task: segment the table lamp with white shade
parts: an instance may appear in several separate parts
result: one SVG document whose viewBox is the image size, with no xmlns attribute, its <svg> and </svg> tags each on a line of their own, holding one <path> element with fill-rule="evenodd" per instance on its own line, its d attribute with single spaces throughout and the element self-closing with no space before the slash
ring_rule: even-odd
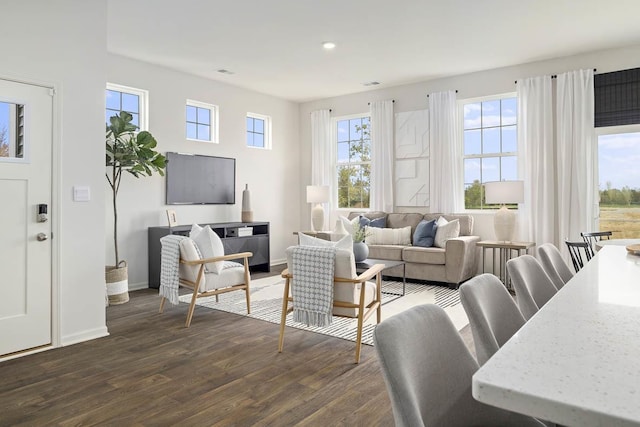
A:
<svg viewBox="0 0 640 427">
<path fill-rule="evenodd" d="M 315 204 L 311 212 L 311 222 L 313 231 L 322 231 L 324 226 L 324 210 L 322 204 L 330 201 L 329 186 L 316 186 L 312 185 L 307 187 L 307 203 Z"/>
<path fill-rule="evenodd" d="M 520 203 L 524 202 L 524 185 L 523 181 L 496 181 L 484 183 L 485 199 L 485 204 L 502 204 L 501 208 L 494 214 L 494 228 L 497 241 L 509 242 L 512 238 L 515 226 L 516 214 L 514 211 L 507 209 L 506 204 Z"/>
</svg>

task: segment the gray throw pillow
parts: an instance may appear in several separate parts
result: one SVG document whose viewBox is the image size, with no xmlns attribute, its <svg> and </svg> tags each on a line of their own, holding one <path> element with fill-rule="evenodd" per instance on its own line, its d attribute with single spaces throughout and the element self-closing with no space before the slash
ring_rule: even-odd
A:
<svg viewBox="0 0 640 427">
<path fill-rule="evenodd" d="M 422 220 L 416 227 L 413 237 L 413 246 L 429 247 L 433 246 L 437 228 L 436 219 L 430 221 Z"/>
</svg>

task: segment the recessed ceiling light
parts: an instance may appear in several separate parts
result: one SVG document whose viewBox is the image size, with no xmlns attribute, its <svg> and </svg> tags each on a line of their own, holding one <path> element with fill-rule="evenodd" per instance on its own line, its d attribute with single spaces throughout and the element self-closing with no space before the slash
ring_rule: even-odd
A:
<svg viewBox="0 0 640 427">
<path fill-rule="evenodd" d="M 369 81 L 371 82 L 366 82 L 362 84 L 365 86 L 373 86 L 381 84 L 379 83 L 381 82 L 373 81 Z"/>
<path fill-rule="evenodd" d="M 231 71 L 224 69 L 220 69 L 216 71 L 222 74 L 226 74 L 231 75 L 236 74 L 232 71 Z"/>
<path fill-rule="evenodd" d="M 331 50 L 335 48 L 336 46 L 337 45 L 333 42 L 327 41 L 322 43 L 322 47 L 326 50 Z"/>
</svg>

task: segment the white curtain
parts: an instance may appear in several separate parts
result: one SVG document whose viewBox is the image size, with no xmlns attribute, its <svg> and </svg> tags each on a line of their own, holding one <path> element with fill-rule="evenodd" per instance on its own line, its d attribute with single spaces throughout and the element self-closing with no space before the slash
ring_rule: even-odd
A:
<svg viewBox="0 0 640 427">
<path fill-rule="evenodd" d="M 557 76 L 557 102 L 556 106 L 558 193 L 558 231 L 560 239 L 580 240 L 580 232 L 595 230 L 598 207 L 598 169 L 597 140 L 594 127 L 594 92 L 593 69 L 568 72 Z"/>
<path fill-rule="evenodd" d="M 370 103 L 371 143 L 372 147 L 370 207 L 373 210 L 388 212 L 394 212 L 393 193 L 393 145 L 394 125 L 393 100 L 375 101 Z"/>
<path fill-rule="evenodd" d="M 320 110 L 311 112 L 311 156 L 312 160 L 311 171 L 311 181 L 310 185 L 324 185 L 332 187 L 333 177 L 332 157 L 331 128 L 330 109 Z M 324 213 L 330 212 L 330 203 L 323 204 Z M 336 195 L 332 193 L 332 201 Z M 306 191 L 305 193 L 304 200 L 306 203 Z"/>
<path fill-rule="evenodd" d="M 462 171 L 462 149 L 458 131 L 459 125 L 457 118 L 458 114 L 455 91 L 443 92 L 429 94 L 430 152 L 430 212 L 451 213 L 460 212 L 463 208 L 464 193 Z"/>
<path fill-rule="evenodd" d="M 330 129 L 330 110 L 320 110 L 311 112 L 311 140 L 312 156 L 311 179 L 311 185 L 331 185 L 332 179 L 331 169 L 332 169 Z"/>
<path fill-rule="evenodd" d="M 560 242 L 556 232 L 556 175 L 555 168 L 556 160 L 553 133 L 553 115 L 552 80 L 550 75 L 517 80 L 518 120 L 518 164 L 519 178 L 525 182 L 524 203 L 518 207 L 519 234 L 520 240 L 537 242 L 537 244 L 552 243 L 559 247 Z"/>
</svg>

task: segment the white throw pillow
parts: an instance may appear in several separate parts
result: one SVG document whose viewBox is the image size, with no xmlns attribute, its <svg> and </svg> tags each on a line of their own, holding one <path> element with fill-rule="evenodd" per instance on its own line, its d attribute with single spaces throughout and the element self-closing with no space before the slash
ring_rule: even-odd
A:
<svg viewBox="0 0 640 427">
<path fill-rule="evenodd" d="M 194 224 L 189 236 L 195 243 L 202 256 L 203 259 L 221 256 L 224 256 L 224 247 L 220 238 L 208 225 L 203 228 L 196 224 Z M 218 275 L 222 270 L 224 265 L 224 261 L 219 261 L 205 264 L 205 270 L 208 272 L 214 272 Z"/>
<path fill-rule="evenodd" d="M 351 235 L 347 235 L 335 242 L 317 238 L 307 235 L 303 233 L 299 233 L 299 242 L 300 246 L 330 247 L 334 247 L 337 249 L 343 249 L 353 251 L 353 240 Z"/>
<path fill-rule="evenodd" d="M 368 227 L 366 232 L 370 234 L 365 238 L 365 242 L 369 245 L 411 245 L 411 226 L 407 226 L 402 228 L 386 228 Z"/>
<path fill-rule="evenodd" d="M 436 233 L 434 241 L 434 246 L 441 248 L 445 248 L 447 240 L 459 237 L 460 229 L 460 224 L 458 219 L 453 220 L 449 222 L 441 216 L 437 222 L 438 226 L 436 230 Z"/>
<path fill-rule="evenodd" d="M 354 218 L 350 220 L 344 216 L 340 216 L 339 218 L 342 222 L 349 235 L 353 236 L 354 232 L 355 225 L 360 223 L 359 222 L 359 215 Z"/>
</svg>

